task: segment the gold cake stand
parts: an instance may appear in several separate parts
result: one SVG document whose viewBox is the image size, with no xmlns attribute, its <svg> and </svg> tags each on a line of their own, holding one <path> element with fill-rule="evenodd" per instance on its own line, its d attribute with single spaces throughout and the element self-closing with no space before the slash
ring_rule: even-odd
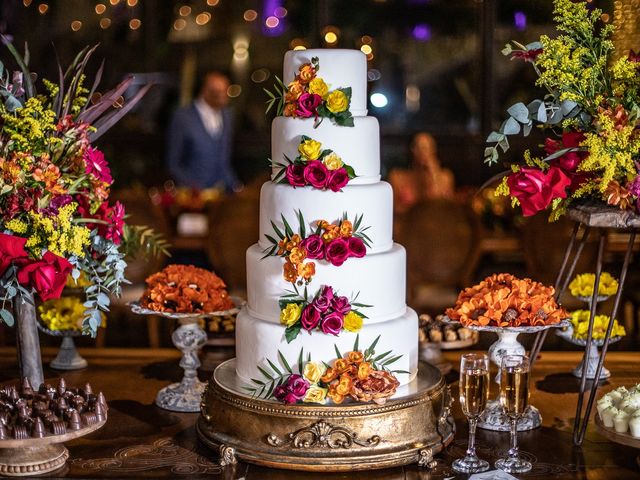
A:
<svg viewBox="0 0 640 480">
<path fill-rule="evenodd" d="M 399 388 L 396 394 L 383 405 L 368 403 L 349 403 L 328 406 L 313 404 L 286 405 L 276 401 L 255 398 L 244 392 L 242 380 L 236 375 L 236 359 L 231 359 L 217 367 L 204 392 L 197 428 L 198 435 L 205 444 L 219 453 L 221 466 L 233 464 L 239 459 L 247 462 L 274 468 L 308 471 L 349 471 L 386 468 L 415 463 L 428 468 L 434 464 L 433 457 L 453 440 L 455 425 L 450 414 L 452 397 L 442 375 L 436 367 L 421 361 L 416 378 L 408 384 Z"/>
</svg>

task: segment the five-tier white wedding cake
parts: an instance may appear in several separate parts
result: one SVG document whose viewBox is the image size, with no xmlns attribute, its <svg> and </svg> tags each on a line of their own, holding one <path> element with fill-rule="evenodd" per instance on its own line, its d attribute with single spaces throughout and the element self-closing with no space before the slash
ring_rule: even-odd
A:
<svg viewBox="0 0 640 480">
<path fill-rule="evenodd" d="M 284 73 L 279 93 L 271 97 L 280 114 L 272 123 L 272 179 L 262 187 L 260 203 L 260 239 L 247 252 L 247 306 L 238 314 L 236 340 L 238 376 L 264 398 L 275 397 L 288 403 L 299 400 L 314 382 L 326 387 L 332 377 L 326 372 L 338 358 L 348 352 L 361 351 L 374 369 L 392 373 L 400 384 L 406 384 L 416 376 L 418 363 L 417 314 L 406 305 L 406 255 L 403 247 L 392 241 L 392 188 L 380 179 L 379 125 L 375 118 L 367 115 L 367 63 L 365 55 L 357 50 L 317 50 L 287 51 L 284 60 Z M 287 372 L 296 374 L 294 365 L 300 366 L 294 379 L 306 382 L 302 392 L 293 381 L 287 391 L 282 385 Z M 327 394 L 317 393 L 304 397 L 323 403 Z M 276 378 L 276 382 L 265 389 L 265 379 Z M 333 399 L 350 397 L 348 393 L 338 397 L 334 390 Z"/>
</svg>

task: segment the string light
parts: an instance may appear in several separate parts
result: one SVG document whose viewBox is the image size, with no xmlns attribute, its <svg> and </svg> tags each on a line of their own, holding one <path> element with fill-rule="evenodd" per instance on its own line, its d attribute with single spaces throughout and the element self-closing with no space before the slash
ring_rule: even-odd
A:
<svg viewBox="0 0 640 480">
<path fill-rule="evenodd" d="M 324 39 L 327 44 L 333 44 L 337 42 L 338 38 L 335 32 L 330 31 L 326 33 L 325 32 Z"/>
<path fill-rule="evenodd" d="M 371 36 L 365 35 L 361 37 L 361 42 L 364 44 L 371 44 L 373 40 Z"/>
<path fill-rule="evenodd" d="M 365 55 L 368 55 L 372 53 L 372 48 L 370 45 L 366 44 L 364 45 L 362 45 L 360 49 Z"/>
<path fill-rule="evenodd" d="M 129 28 L 133 30 L 137 30 L 141 25 L 141 20 L 137 18 L 134 18 L 130 20 L 129 24 Z"/>
<path fill-rule="evenodd" d="M 33 0 L 23 0 L 23 4 L 25 7 L 29 7 L 31 5 L 32 1 Z"/>
<path fill-rule="evenodd" d="M 265 25 L 269 28 L 274 28 L 278 26 L 280 22 L 280 21 L 277 17 L 273 16 L 269 16 L 265 21 Z"/>
<path fill-rule="evenodd" d="M 187 5 L 184 5 L 179 8 L 179 15 L 182 16 L 188 16 L 191 12 L 192 11 L 191 7 Z"/>
<path fill-rule="evenodd" d="M 236 84 L 233 84 L 229 86 L 227 90 L 227 94 L 230 98 L 234 98 L 239 96 L 240 95 L 242 90 L 241 86 Z"/>
<path fill-rule="evenodd" d="M 257 20 L 258 14 L 255 10 L 250 9 L 245 11 L 243 17 L 245 21 L 250 22 Z"/>
<path fill-rule="evenodd" d="M 286 8 L 282 7 L 277 7 L 274 11 L 274 15 L 279 18 L 284 18 L 287 14 L 288 12 Z"/>
<path fill-rule="evenodd" d="M 78 20 L 75 20 L 71 22 L 71 27 L 72 31 L 76 32 L 76 31 L 80 30 L 82 26 L 82 22 Z"/>
<path fill-rule="evenodd" d="M 127 4 L 129 7 L 133 7 L 137 5 L 138 1 L 139 0 L 127 0 Z"/>
<path fill-rule="evenodd" d="M 109 28 L 111 24 L 111 20 L 108 18 L 102 18 L 99 23 L 100 26 L 103 30 Z"/>
<path fill-rule="evenodd" d="M 97 5 L 96 3 L 95 10 L 96 14 L 100 15 L 106 12 L 106 7 L 104 4 L 100 3 L 98 3 Z"/>
<path fill-rule="evenodd" d="M 175 21 L 173 27 L 176 31 L 180 31 L 184 29 L 186 26 L 187 22 L 183 19 L 178 19 L 176 20 Z"/>
<path fill-rule="evenodd" d="M 219 1 L 220 0 L 207 0 L 207 5 L 212 6 L 214 6 L 218 5 Z"/>
<path fill-rule="evenodd" d="M 211 19 L 211 14 L 207 12 L 204 12 L 197 15 L 195 20 L 198 25 L 204 25 L 210 21 Z"/>
<path fill-rule="evenodd" d="M 46 14 L 49 8 L 48 4 L 44 3 L 40 3 L 38 7 L 38 12 L 43 15 Z"/>
<path fill-rule="evenodd" d="M 110 0 L 110 4 L 115 6 L 116 5 L 118 4 L 120 0 Z"/>
</svg>

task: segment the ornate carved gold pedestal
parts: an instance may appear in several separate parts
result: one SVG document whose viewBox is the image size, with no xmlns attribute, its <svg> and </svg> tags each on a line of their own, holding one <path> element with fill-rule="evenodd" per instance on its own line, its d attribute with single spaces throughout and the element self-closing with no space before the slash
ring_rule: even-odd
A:
<svg viewBox="0 0 640 480">
<path fill-rule="evenodd" d="M 222 466 L 235 463 L 237 459 L 269 467 L 309 471 L 347 471 L 384 468 L 414 463 L 427 467 L 433 462 L 433 456 L 453 440 L 454 422 L 450 415 L 451 395 L 437 367 L 421 362 L 416 380 L 400 388 L 395 396 L 383 405 L 355 403 L 327 406 L 308 404 L 287 405 L 274 401 L 253 398 L 242 391 L 243 383 L 236 375 L 234 358 L 220 365 L 215 371 L 203 395 L 202 412 L 197 424 L 198 435 L 206 445 L 218 451 Z"/>
</svg>

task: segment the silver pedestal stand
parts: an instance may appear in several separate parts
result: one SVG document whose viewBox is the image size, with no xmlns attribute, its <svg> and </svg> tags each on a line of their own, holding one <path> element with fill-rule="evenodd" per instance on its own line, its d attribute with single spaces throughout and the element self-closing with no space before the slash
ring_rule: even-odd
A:
<svg viewBox="0 0 640 480">
<path fill-rule="evenodd" d="M 160 316 L 178 321 L 179 325 L 172 335 L 173 344 L 183 353 L 179 365 L 185 370 L 181 382 L 171 384 L 159 391 L 155 400 L 156 405 L 167 410 L 181 412 L 199 412 L 203 392 L 206 384 L 198 380 L 197 371 L 201 364 L 198 354 L 207 341 L 207 335 L 200 325 L 202 319 L 214 316 L 225 316 L 237 313 L 243 301 L 232 296 L 235 307 L 229 310 L 201 314 L 158 312 L 144 308 L 137 302 L 130 304 L 133 313 L 141 315 L 151 315 Z"/>
<path fill-rule="evenodd" d="M 505 355 L 524 355 L 526 351 L 523 345 L 519 343 L 517 339 L 518 335 L 537 333 L 552 328 L 559 328 L 566 327 L 570 324 L 568 320 L 564 320 L 556 324 L 537 326 L 510 327 L 480 326 L 467 326 L 470 330 L 493 332 L 498 335 L 498 340 L 490 346 L 488 353 L 492 363 L 498 367 L 498 373 L 495 378 L 495 382 L 499 384 L 500 380 L 500 375 L 499 371 L 502 359 Z M 510 431 L 510 418 L 504 414 L 499 398 L 488 402 L 484 413 L 480 416 L 477 426 L 484 429 L 496 431 Z M 534 429 L 541 426 L 542 420 L 538 409 L 530 405 L 518 421 L 517 430 L 522 431 Z"/>
<path fill-rule="evenodd" d="M 50 336 L 57 337 L 62 337 L 62 341 L 56 357 L 49 363 L 50 367 L 57 370 L 76 370 L 86 368 L 88 364 L 87 360 L 82 357 L 77 350 L 73 338 L 74 337 L 82 335 L 82 331 L 72 330 L 51 330 L 45 327 L 41 324 L 38 324 L 38 328 L 44 333 Z"/>
</svg>

